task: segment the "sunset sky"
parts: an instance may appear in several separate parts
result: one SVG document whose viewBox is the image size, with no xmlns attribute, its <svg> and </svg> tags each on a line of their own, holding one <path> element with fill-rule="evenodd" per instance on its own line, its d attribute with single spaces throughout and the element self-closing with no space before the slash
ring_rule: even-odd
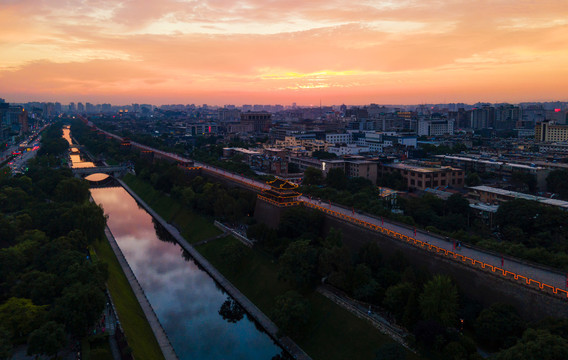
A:
<svg viewBox="0 0 568 360">
<path fill-rule="evenodd" d="M 240 1 L 218 0 L 147 0 L 125 1 L 90 0 L 0 0 L 0 96 L 10 102 L 47 101 L 127 104 L 131 103 L 266 104 L 324 104 L 403 104 L 449 102 L 505 102 L 568 100 L 568 0 L 256 0 Z"/>
</svg>

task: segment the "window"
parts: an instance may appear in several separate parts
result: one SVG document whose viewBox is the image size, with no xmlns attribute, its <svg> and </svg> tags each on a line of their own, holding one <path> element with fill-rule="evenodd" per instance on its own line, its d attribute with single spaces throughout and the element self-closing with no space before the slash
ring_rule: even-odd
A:
<svg viewBox="0 0 568 360">
<path fill-rule="evenodd" d="M 411 185 L 415 185 L 415 180 L 413 179 L 411 179 Z"/>
</svg>

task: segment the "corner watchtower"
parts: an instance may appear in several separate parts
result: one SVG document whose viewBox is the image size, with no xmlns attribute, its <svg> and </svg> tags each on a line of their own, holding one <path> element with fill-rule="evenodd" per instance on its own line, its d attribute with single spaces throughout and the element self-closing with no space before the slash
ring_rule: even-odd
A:
<svg viewBox="0 0 568 360">
<path fill-rule="evenodd" d="M 270 189 L 261 190 L 263 191 L 258 196 L 258 198 L 271 204 L 280 207 L 285 207 L 299 205 L 298 199 L 302 194 L 296 191 L 298 185 L 282 179 L 278 178 L 274 180 L 266 183 L 270 185 Z"/>
<path fill-rule="evenodd" d="M 297 185 L 285 180 L 276 178 L 275 180 L 267 182 L 270 187 L 271 188 L 263 190 L 257 197 L 254 216 L 259 222 L 263 223 L 272 228 L 277 228 L 281 217 L 286 208 L 300 205 L 301 203 L 299 198 L 302 194 L 297 191 Z"/>
</svg>

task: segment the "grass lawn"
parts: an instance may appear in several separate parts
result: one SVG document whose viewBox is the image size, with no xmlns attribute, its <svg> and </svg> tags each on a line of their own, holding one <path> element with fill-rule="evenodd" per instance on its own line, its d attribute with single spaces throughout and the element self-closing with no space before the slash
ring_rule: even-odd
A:
<svg viewBox="0 0 568 360">
<path fill-rule="evenodd" d="M 222 233 L 219 229 L 215 227 L 209 219 L 198 214 L 183 206 L 180 202 L 165 195 L 159 191 L 155 190 L 152 185 L 140 179 L 133 175 L 129 174 L 123 177 L 123 181 L 155 211 L 168 222 L 175 224 L 183 237 L 191 243 L 198 242 L 218 235 Z"/>
<path fill-rule="evenodd" d="M 146 359 L 151 360 L 164 358 L 157 341 L 140 305 L 137 300 L 123 271 L 115 256 L 109 243 L 105 240 L 98 241 L 94 244 L 94 248 L 99 259 L 100 259 L 108 264 L 109 278 L 107 284 L 116 307 L 116 309 L 129 344 L 132 349 L 134 357 L 138 360 Z"/>
<path fill-rule="evenodd" d="M 387 336 L 382 334 L 368 322 L 358 318 L 334 303 L 317 292 L 312 292 L 306 296 L 311 306 L 311 317 L 306 330 L 307 335 L 302 338 L 294 339 L 313 359 L 370 359 L 374 359 L 376 350 L 382 345 L 393 341 Z M 256 304 L 265 314 L 270 315 L 274 302 L 275 297 L 293 288 L 289 284 L 278 280 L 278 266 L 262 253 L 244 246 L 245 256 L 241 268 L 236 272 L 227 266 L 220 254 L 222 247 L 231 242 L 239 242 L 231 236 L 198 246 L 197 250 L 204 256 L 230 281 L 246 296 Z M 417 359 L 409 353 L 408 359 Z"/>
</svg>

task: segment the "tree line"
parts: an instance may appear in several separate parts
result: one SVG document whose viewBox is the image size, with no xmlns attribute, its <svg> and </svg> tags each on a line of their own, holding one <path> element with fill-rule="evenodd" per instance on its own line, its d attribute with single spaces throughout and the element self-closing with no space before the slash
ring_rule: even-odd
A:
<svg viewBox="0 0 568 360">
<path fill-rule="evenodd" d="M 68 339 L 78 340 L 86 335 L 100 315 L 106 302 L 104 291 L 108 272 L 105 264 L 89 258 L 88 246 L 102 237 L 106 220 L 100 207 L 89 201 L 89 188 L 85 181 L 74 178 L 70 170 L 62 167 L 56 168 L 66 156 L 67 142 L 61 140 L 61 123 L 52 126 L 42 133 L 42 148 L 35 159 L 29 161 L 29 170 L 26 174 L 13 177 L 6 171 L 0 173 L 0 358 L 9 358 L 13 347 L 27 343 L 28 354 L 53 356 L 65 345 Z"/>
</svg>

